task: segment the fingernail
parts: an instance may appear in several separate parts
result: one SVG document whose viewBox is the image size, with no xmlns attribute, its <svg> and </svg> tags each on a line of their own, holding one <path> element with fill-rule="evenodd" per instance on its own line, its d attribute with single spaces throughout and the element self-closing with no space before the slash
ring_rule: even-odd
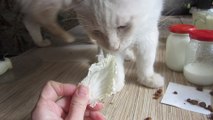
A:
<svg viewBox="0 0 213 120">
<path fill-rule="evenodd" d="M 78 91 L 77 91 L 79 96 L 83 96 L 81 97 L 87 96 L 88 92 L 88 88 L 85 86 L 81 85 L 78 87 Z"/>
</svg>

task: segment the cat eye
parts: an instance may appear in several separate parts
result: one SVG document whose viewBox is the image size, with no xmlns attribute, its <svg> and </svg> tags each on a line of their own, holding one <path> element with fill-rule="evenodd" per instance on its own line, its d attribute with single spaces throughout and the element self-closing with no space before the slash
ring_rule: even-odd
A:
<svg viewBox="0 0 213 120">
<path fill-rule="evenodd" d="M 95 31 L 92 31 L 92 36 L 96 38 L 103 38 L 104 36 L 104 35 L 101 31 L 97 30 L 93 30 Z"/>
<path fill-rule="evenodd" d="M 98 30 L 94 30 L 92 33 L 93 35 L 98 36 L 102 35 L 102 32 Z"/>
<path fill-rule="evenodd" d="M 130 29 L 131 25 L 129 24 L 126 25 L 118 26 L 117 29 L 118 32 L 126 32 Z"/>
<path fill-rule="evenodd" d="M 126 29 L 128 26 L 127 25 L 125 26 L 120 26 L 116 28 L 119 30 Z"/>
</svg>

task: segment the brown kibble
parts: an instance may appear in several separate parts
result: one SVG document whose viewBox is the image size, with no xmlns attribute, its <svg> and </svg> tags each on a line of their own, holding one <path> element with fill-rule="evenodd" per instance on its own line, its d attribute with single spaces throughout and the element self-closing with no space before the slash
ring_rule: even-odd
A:
<svg viewBox="0 0 213 120">
<path fill-rule="evenodd" d="M 154 95 L 153 98 L 154 99 L 159 99 L 162 95 L 162 89 L 158 89 L 153 95 Z"/>
<path fill-rule="evenodd" d="M 160 94 L 156 92 L 152 95 L 157 96 L 161 95 Z"/>
<path fill-rule="evenodd" d="M 158 96 L 159 97 L 163 95 L 161 94 L 160 94 L 156 92 L 155 94 L 154 92 L 154 96 Z"/>
<path fill-rule="evenodd" d="M 163 90 L 162 89 L 158 89 L 157 92 L 157 93 L 161 94 Z"/>
<path fill-rule="evenodd" d="M 200 102 L 198 105 L 203 108 L 206 108 L 206 103 L 204 102 Z"/>
<path fill-rule="evenodd" d="M 213 109 L 211 105 L 209 105 L 207 106 L 205 102 L 199 102 L 199 104 L 197 100 L 195 100 L 188 98 L 186 101 L 191 104 L 194 105 L 196 105 L 206 109 L 206 110 L 210 110 L 208 111 L 213 112 Z M 213 116 L 213 115 L 212 114 L 212 116 Z"/>
<path fill-rule="evenodd" d="M 210 95 L 213 96 L 213 91 L 210 91 Z"/>
<path fill-rule="evenodd" d="M 152 120 L 152 118 L 150 117 L 148 117 L 143 120 Z"/>
<path fill-rule="evenodd" d="M 196 88 L 198 91 L 203 91 L 203 87 L 199 86 Z"/>
<path fill-rule="evenodd" d="M 192 100 L 189 98 L 185 101 L 190 102 Z"/>
<path fill-rule="evenodd" d="M 211 112 L 213 112 L 213 109 L 211 105 L 207 105 L 209 106 L 205 109 L 207 109 Z"/>
<path fill-rule="evenodd" d="M 177 95 L 179 93 L 176 91 L 174 91 L 173 94 Z"/>
<path fill-rule="evenodd" d="M 198 101 L 197 100 L 189 99 L 188 97 L 187 102 L 193 105 L 198 105 Z"/>
<path fill-rule="evenodd" d="M 198 101 L 196 100 L 191 100 L 190 104 L 191 103 L 193 105 L 198 105 Z"/>
</svg>

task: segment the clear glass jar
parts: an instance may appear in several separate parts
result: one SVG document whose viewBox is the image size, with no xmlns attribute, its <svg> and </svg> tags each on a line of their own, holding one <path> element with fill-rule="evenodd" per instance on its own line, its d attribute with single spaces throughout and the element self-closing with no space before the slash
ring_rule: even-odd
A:
<svg viewBox="0 0 213 120">
<path fill-rule="evenodd" d="M 192 83 L 199 85 L 209 85 L 213 84 L 213 30 L 193 30 L 195 31 L 191 31 L 190 36 L 191 40 L 189 44 L 187 45 L 186 58 L 184 69 L 184 75 L 186 79 Z"/>
<path fill-rule="evenodd" d="M 200 29 L 204 29 L 213 30 L 213 9 L 205 9 L 201 10 L 203 9 L 192 8 L 190 11 L 192 12 L 193 23 L 196 27 L 196 28 Z"/>
<path fill-rule="evenodd" d="M 167 39 L 166 48 L 166 65 L 171 69 L 175 71 L 182 71 L 185 63 L 185 56 L 186 46 L 189 42 L 190 41 L 189 32 L 196 28 L 192 25 L 182 24 L 174 24 L 174 25 L 169 26 L 170 34 Z"/>
</svg>

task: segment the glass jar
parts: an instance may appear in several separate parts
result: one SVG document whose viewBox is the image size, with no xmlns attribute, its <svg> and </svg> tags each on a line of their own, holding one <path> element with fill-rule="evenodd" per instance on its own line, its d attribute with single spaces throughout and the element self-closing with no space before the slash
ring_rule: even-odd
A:
<svg viewBox="0 0 213 120">
<path fill-rule="evenodd" d="M 166 46 L 166 65 L 171 69 L 175 71 L 182 71 L 185 63 L 185 54 L 186 46 L 189 42 L 190 40 L 189 33 L 190 31 L 195 29 L 196 28 L 192 25 L 182 24 L 174 24 L 169 27 L 170 33 L 170 34 L 167 39 Z"/>
<path fill-rule="evenodd" d="M 213 30 L 213 9 L 204 10 L 193 8 L 191 10 L 193 20 L 193 24 L 197 27 L 196 28 L 200 29 L 204 29 Z"/>
<path fill-rule="evenodd" d="M 186 59 L 184 69 L 184 75 L 186 79 L 192 83 L 199 85 L 209 85 L 213 84 L 213 30 L 195 30 L 190 32 L 190 36 L 191 40 L 187 47 L 186 55 Z"/>
</svg>

